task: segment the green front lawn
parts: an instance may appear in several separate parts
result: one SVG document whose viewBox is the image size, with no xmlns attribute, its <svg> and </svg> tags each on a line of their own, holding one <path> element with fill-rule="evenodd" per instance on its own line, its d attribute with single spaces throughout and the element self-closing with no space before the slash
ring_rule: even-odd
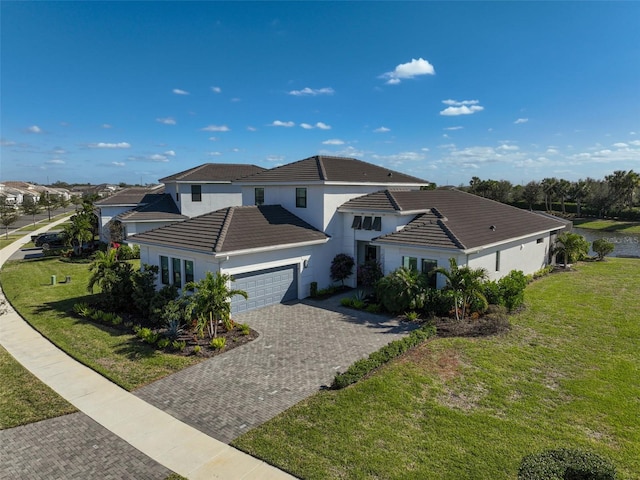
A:
<svg viewBox="0 0 640 480">
<path fill-rule="evenodd" d="M 548 448 L 567 447 L 591 450 L 615 462 L 621 479 L 640 479 L 640 351 L 638 344 L 640 333 L 640 260 L 611 258 L 606 261 L 579 264 L 577 271 L 551 275 L 528 286 L 526 293 L 527 310 L 512 317 L 513 329 L 507 335 L 489 338 L 452 338 L 431 340 L 383 368 L 368 379 L 342 391 L 322 391 L 233 442 L 238 447 L 303 479 L 349 478 L 356 479 L 514 479 L 522 456 Z"/>
<path fill-rule="evenodd" d="M 38 421 L 74 412 L 77 410 L 18 363 L 5 349 L 0 346 L 0 381 L 2 385 L 0 389 L 0 430 Z"/>
<path fill-rule="evenodd" d="M 573 222 L 574 226 L 587 229 L 600 230 L 608 232 L 633 233 L 640 234 L 640 222 L 634 222 L 610 220 L 575 219 Z"/>
<path fill-rule="evenodd" d="M 201 361 L 200 357 L 187 357 L 160 352 L 143 343 L 135 336 L 104 325 L 99 325 L 76 318 L 71 314 L 73 304 L 90 299 L 86 288 L 89 276 L 88 265 L 61 262 L 57 257 L 25 262 L 7 262 L 0 273 L 0 282 L 7 298 L 26 320 L 52 342 L 70 355 L 126 389 L 131 390 Z M 58 282 L 68 276 L 72 278 L 71 283 L 51 285 L 51 275 L 56 275 Z"/>
</svg>

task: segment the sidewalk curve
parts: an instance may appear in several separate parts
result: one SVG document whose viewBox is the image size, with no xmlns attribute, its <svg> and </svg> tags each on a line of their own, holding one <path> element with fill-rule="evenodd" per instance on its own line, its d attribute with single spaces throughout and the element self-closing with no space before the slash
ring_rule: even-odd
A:
<svg viewBox="0 0 640 480">
<path fill-rule="evenodd" d="M 68 356 L 36 331 L 9 306 L 7 312 L 0 317 L 0 343 L 20 363 L 42 381 L 81 411 L 143 453 L 167 468 L 192 480 L 209 479 L 277 480 L 296 478 L 268 464 L 210 437 L 135 396 Z M 64 218 L 24 237 L 0 250 L 0 266 L 25 244 L 29 242 L 31 235 L 43 232 L 67 220 Z M 0 298 L 4 299 L 4 294 L 0 292 Z"/>
</svg>

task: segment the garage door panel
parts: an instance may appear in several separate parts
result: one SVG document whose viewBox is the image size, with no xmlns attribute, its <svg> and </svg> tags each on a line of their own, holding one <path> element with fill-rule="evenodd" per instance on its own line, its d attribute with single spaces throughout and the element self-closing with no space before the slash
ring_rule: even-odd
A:
<svg viewBox="0 0 640 480">
<path fill-rule="evenodd" d="M 297 299 L 297 265 L 289 265 L 287 266 L 244 273 L 234 276 L 235 281 L 232 288 L 246 291 L 249 296 L 248 301 L 239 296 L 232 298 L 232 312 L 236 313 L 286 301 Z"/>
</svg>

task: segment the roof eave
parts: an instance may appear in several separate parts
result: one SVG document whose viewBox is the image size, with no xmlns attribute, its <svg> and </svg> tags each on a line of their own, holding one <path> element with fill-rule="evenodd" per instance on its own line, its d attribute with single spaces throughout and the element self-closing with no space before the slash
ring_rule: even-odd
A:
<svg viewBox="0 0 640 480">
<path fill-rule="evenodd" d="M 269 246 L 246 249 L 231 251 L 214 252 L 214 257 L 236 256 L 280 250 L 288 249 L 296 247 L 300 247 L 316 245 L 327 243 L 331 238 L 327 236 L 326 238 L 302 242 L 298 242 L 286 244 L 281 244 Z"/>
<path fill-rule="evenodd" d="M 477 246 L 471 246 L 464 250 L 464 254 L 478 253 L 481 251 L 497 246 L 501 245 L 506 243 L 515 242 L 531 237 L 547 234 L 553 231 L 565 228 L 563 225 L 558 225 L 560 226 L 554 228 L 550 228 L 543 230 L 526 234 L 516 237 L 512 237 L 504 240 Z"/>
</svg>

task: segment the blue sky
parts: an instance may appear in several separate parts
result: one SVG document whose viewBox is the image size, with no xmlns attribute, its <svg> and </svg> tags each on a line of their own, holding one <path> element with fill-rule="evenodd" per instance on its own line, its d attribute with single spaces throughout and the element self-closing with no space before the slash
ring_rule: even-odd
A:
<svg viewBox="0 0 640 480">
<path fill-rule="evenodd" d="M 472 176 L 510 180 L 516 184 L 553 175 L 573 180 L 589 176 L 599 178 L 618 169 L 640 169 L 640 3 L 630 2 L 22 2 L 1 1 L 1 180 L 147 183 L 205 162 L 250 163 L 271 167 L 319 154 L 351 156 L 444 184 L 467 184 Z"/>
</svg>

